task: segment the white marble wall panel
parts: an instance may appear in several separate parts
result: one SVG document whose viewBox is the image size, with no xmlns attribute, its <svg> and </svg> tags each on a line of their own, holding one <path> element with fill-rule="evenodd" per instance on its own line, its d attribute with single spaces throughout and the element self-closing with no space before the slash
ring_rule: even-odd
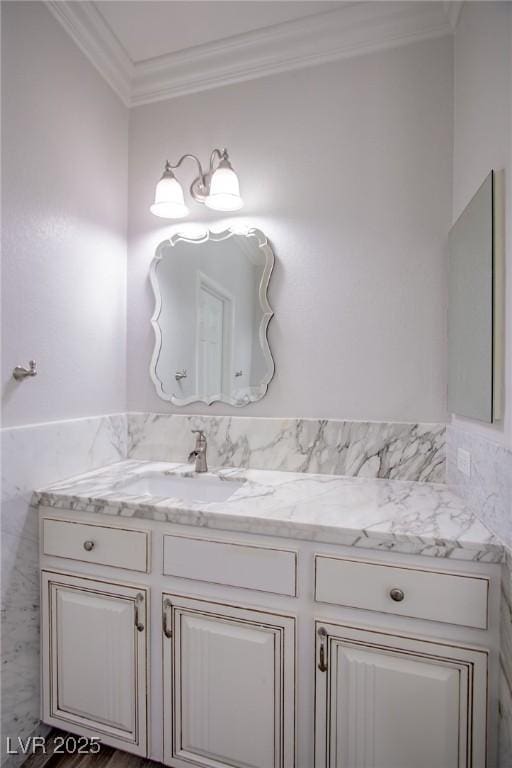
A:
<svg viewBox="0 0 512 768">
<path fill-rule="evenodd" d="M 1 430 L 2 465 L 1 516 L 1 535 L 2 557 L 1 601 L 2 727 L 2 762 L 6 757 L 5 750 L 6 738 L 26 738 L 39 726 L 39 616 L 38 537 L 37 514 L 30 506 L 32 491 L 36 488 L 81 472 L 123 459 L 126 453 L 126 414 L 48 423 Z M 22 756 L 7 758 L 10 767 L 22 762 Z"/>
<path fill-rule="evenodd" d="M 506 560 L 503 567 L 502 597 L 501 610 L 501 658 L 500 697 L 499 740 L 499 768 L 512 768 L 512 762 L 512 548 L 507 553 Z"/>
<path fill-rule="evenodd" d="M 500 686 L 500 708 L 499 731 L 499 748 L 498 752 L 499 756 L 498 768 L 511 768 L 512 764 L 512 690 L 507 684 L 504 677 L 502 675 Z"/>
<path fill-rule="evenodd" d="M 456 493 L 461 496 L 487 527 L 503 541 L 509 551 L 504 567 L 501 610 L 501 641 L 500 668 L 499 768 L 512 768 L 512 451 L 477 434 L 450 425 L 447 429 L 447 482 Z M 457 454 L 460 447 L 471 454 L 471 467 L 469 478 L 457 468 Z"/>
<path fill-rule="evenodd" d="M 466 502 L 482 520 L 508 547 L 512 548 L 512 451 L 471 432 L 467 432 L 457 427 L 449 426 L 447 430 L 447 482 Z M 459 447 L 471 453 L 471 473 L 469 478 L 457 468 L 457 454 Z"/>
<path fill-rule="evenodd" d="M 331 420 L 196 416 L 175 414 L 132 413 L 128 415 L 128 457 L 142 460 L 183 462 L 194 446 L 193 429 L 204 429 L 208 438 L 208 461 L 213 468 L 229 466 L 299 472 L 337 474 L 362 477 L 439 482 L 445 481 L 445 424 L 411 424 L 376 422 L 355 422 Z"/>
</svg>

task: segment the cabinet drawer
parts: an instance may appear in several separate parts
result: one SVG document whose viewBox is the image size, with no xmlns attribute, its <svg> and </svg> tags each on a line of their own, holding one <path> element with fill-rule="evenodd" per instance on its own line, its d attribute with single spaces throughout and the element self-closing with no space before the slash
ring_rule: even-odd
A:
<svg viewBox="0 0 512 768">
<path fill-rule="evenodd" d="M 148 554 L 149 536 L 148 531 L 135 530 L 62 520 L 43 518 L 42 525 L 43 553 L 46 555 L 66 558 L 147 573 L 149 560 Z"/>
<path fill-rule="evenodd" d="M 465 626 L 483 629 L 487 629 L 487 609 L 489 580 L 485 577 L 434 571 L 411 567 L 405 567 L 317 555 L 315 559 L 315 600 L 322 602 Z"/>
<path fill-rule="evenodd" d="M 290 596 L 296 596 L 296 552 L 236 543 L 170 535 L 165 535 L 164 540 L 163 573 L 167 575 L 280 594 Z"/>
</svg>

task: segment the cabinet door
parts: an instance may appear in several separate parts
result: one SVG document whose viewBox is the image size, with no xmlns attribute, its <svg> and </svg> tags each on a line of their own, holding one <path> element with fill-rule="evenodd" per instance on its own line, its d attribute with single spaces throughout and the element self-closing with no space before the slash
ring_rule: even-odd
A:
<svg viewBox="0 0 512 768">
<path fill-rule="evenodd" d="M 316 720 L 315 768 L 450 768 L 484 768 L 486 763 L 487 653 L 483 650 L 345 626 L 317 623 Z"/>
<path fill-rule="evenodd" d="M 295 662 L 294 657 L 295 620 L 290 617 L 173 595 L 164 595 L 164 762 L 171 766 L 217 768 L 292 768 L 294 761 Z"/>
<path fill-rule="evenodd" d="M 45 722 L 82 735 L 99 737 L 102 742 L 139 755 L 146 755 L 146 609 L 147 599 L 146 590 L 101 581 L 42 571 L 42 656 L 43 678 L 43 718 Z"/>
</svg>

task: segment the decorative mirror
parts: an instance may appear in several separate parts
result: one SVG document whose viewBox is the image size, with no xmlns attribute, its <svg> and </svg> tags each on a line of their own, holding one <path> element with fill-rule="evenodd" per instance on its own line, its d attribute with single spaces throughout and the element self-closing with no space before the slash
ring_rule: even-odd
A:
<svg viewBox="0 0 512 768">
<path fill-rule="evenodd" d="M 152 319 L 155 336 L 155 346 L 149 373 L 161 398 L 181 407 L 198 401 L 209 404 L 218 401 L 237 406 L 242 406 L 263 398 L 274 372 L 274 364 L 267 338 L 267 328 L 273 313 L 267 298 L 267 289 L 274 262 L 274 254 L 264 234 L 256 229 L 249 229 L 243 234 L 229 229 L 220 233 L 207 232 L 195 239 L 179 233 L 158 246 L 150 271 L 150 277 L 155 297 L 155 309 Z"/>
</svg>

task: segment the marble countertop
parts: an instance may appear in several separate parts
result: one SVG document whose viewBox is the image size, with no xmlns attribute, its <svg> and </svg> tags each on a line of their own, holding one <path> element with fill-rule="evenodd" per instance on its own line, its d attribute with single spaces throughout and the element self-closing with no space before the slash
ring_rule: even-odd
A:
<svg viewBox="0 0 512 768">
<path fill-rule="evenodd" d="M 34 493 L 32 505 L 125 518 L 139 518 L 200 527 L 331 543 L 357 547 L 471 561 L 500 562 L 505 554 L 502 545 L 468 508 L 463 501 L 443 484 L 247 469 L 219 469 L 210 472 L 228 482 L 234 478 L 245 481 L 226 502 L 185 502 L 180 499 L 129 494 L 123 487 L 127 480 L 158 472 L 191 476 L 193 467 L 183 464 L 126 460 L 52 485 Z"/>
</svg>

